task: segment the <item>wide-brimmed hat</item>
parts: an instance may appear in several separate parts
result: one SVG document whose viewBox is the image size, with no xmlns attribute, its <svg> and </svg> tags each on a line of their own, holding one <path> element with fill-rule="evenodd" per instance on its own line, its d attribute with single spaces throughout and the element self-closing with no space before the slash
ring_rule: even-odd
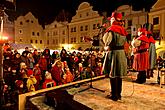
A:
<svg viewBox="0 0 165 110">
<path fill-rule="evenodd" d="M 117 20 L 119 21 L 122 20 L 122 14 L 118 12 L 112 12 L 111 17 L 106 18 L 109 20 L 111 20 L 112 16 L 113 17 Z"/>
</svg>

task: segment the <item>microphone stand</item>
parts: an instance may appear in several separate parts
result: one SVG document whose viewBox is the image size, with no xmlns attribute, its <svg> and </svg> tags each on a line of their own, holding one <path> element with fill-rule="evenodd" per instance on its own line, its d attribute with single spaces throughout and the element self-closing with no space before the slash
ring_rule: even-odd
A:
<svg viewBox="0 0 165 110">
<path fill-rule="evenodd" d="M 93 70 L 92 59 L 92 54 L 91 55 L 91 59 L 90 57 L 91 63 L 90 61 L 91 65 L 91 69 L 92 67 L 90 74 L 90 83 L 88 87 L 82 90 L 81 90 L 77 92 L 82 92 L 88 90 L 89 89 L 93 89 L 97 90 L 101 92 L 105 92 L 105 90 L 103 90 L 93 87 L 93 83 L 91 82 L 93 82 L 92 75 Z M 94 46 L 92 45 L 90 49 L 90 53 L 92 53 L 92 49 Z M 98 35 L 96 36 L 98 36 L 102 33 L 100 28 Z M 101 70 L 101 72 L 102 72 L 102 71 Z"/>
</svg>

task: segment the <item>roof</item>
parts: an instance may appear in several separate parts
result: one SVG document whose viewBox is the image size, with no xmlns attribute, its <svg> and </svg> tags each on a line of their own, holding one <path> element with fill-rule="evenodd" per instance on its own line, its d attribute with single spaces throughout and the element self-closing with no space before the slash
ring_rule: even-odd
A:
<svg viewBox="0 0 165 110">
<path fill-rule="evenodd" d="M 32 48 L 34 47 L 30 44 L 19 44 L 11 43 L 8 45 L 10 45 L 12 49 L 18 49 L 16 50 L 21 49 L 25 49 L 25 47 Z"/>
</svg>

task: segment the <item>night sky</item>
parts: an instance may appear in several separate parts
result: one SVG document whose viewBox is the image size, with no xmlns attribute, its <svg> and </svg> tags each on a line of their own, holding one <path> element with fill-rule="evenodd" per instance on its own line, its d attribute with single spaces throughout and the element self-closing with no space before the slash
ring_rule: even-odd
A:
<svg viewBox="0 0 165 110">
<path fill-rule="evenodd" d="M 71 20 L 71 17 L 75 15 L 78 7 L 82 2 L 89 2 L 92 7 L 93 5 L 93 10 L 98 11 L 99 11 L 100 14 L 105 11 L 107 12 L 108 16 L 110 16 L 111 12 L 115 10 L 118 6 L 126 4 L 131 5 L 132 5 L 134 10 L 139 10 L 143 8 L 144 8 L 147 10 L 149 10 L 157 0 L 16 0 L 16 11 L 14 11 L 14 9 L 13 4 L 10 3 L 5 0 L 0 0 L 0 4 L 4 4 L 5 8 L 6 6 L 8 10 L 6 11 L 9 13 L 10 19 L 14 19 L 20 15 L 24 15 L 28 12 L 31 11 L 35 17 L 39 19 L 39 23 L 42 24 L 48 24 L 54 21 L 62 10 L 67 14 L 64 16 L 67 16 L 68 20 Z"/>
</svg>

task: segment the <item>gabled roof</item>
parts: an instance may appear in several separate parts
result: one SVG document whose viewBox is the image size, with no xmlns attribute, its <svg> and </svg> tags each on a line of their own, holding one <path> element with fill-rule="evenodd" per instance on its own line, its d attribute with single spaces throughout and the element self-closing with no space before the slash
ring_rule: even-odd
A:
<svg viewBox="0 0 165 110">
<path fill-rule="evenodd" d="M 165 0 L 158 0 L 152 7 L 153 10 L 158 9 L 160 9 L 165 8 Z"/>
</svg>

